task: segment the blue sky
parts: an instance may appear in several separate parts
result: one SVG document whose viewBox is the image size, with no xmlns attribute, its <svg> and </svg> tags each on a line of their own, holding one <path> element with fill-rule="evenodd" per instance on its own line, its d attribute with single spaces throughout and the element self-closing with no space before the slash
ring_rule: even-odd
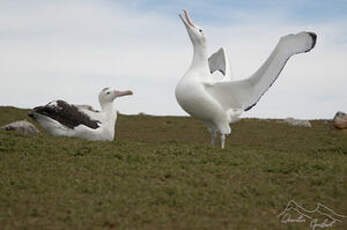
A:
<svg viewBox="0 0 347 230">
<path fill-rule="evenodd" d="M 229 51 L 233 73 L 236 78 L 245 78 L 254 72 L 268 56 L 280 37 L 289 33 L 296 33 L 303 30 L 316 32 L 318 36 L 317 47 L 309 53 L 296 56 L 291 59 L 273 86 L 250 112 L 244 113 L 246 117 L 261 117 L 332 118 L 337 110 L 347 111 L 346 69 L 347 51 L 347 0 L 324 1 L 304 0 L 280 1 L 211 1 L 189 1 L 139 0 L 133 1 L 99 0 L 65 0 L 55 1 L 33 0 L 22 1 L 16 0 L 1 0 L 0 5 L 0 76 L 3 83 L 0 87 L 0 104 L 28 108 L 59 98 L 78 104 L 90 104 L 98 108 L 97 96 L 98 91 L 107 86 L 134 90 L 135 96 L 120 99 L 116 104 L 120 112 L 134 114 L 142 112 L 159 115 L 186 115 L 176 102 L 174 95 L 175 86 L 188 67 L 192 56 L 192 47 L 184 27 L 178 16 L 183 8 L 189 9 L 194 22 L 205 29 L 208 39 L 208 49 L 210 54 L 222 46 Z"/>
<path fill-rule="evenodd" d="M 147 0 L 131 1 L 121 0 L 121 4 L 127 7 L 146 12 L 157 12 L 159 11 L 165 14 L 175 14 L 184 7 L 190 9 L 194 9 L 197 19 L 205 20 L 209 22 L 214 21 L 223 24 L 227 18 L 231 18 L 238 19 L 237 23 L 243 22 L 247 21 L 247 15 L 254 15 L 258 17 L 265 17 L 270 11 L 272 13 L 277 12 L 285 19 L 308 23 L 313 22 L 333 21 L 337 19 L 346 19 L 347 5 L 347 0 L 334 0 L 330 1 L 320 0 L 293 0 L 289 1 L 275 0 L 265 0 L 257 1 L 253 0 L 237 1 L 224 0 L 190 1 L 174 0 L 176 1 Z"/>
</svg>

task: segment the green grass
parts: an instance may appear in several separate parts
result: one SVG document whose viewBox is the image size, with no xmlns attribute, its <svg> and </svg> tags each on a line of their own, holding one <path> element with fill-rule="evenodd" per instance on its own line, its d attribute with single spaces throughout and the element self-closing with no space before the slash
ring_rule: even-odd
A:
<svg viewBox="0 0 347 230">
<path fill-rule="evenodd" d="M 282 224 L 277 216 L 285 207 L 289 200 L 294 200 L 308 209 L 313 209 L 318 201 L 324 204 L 338 213 L 347 215 L 347 134 L 339 132 L 323 121 L 319 120 L 312 121 L 313 128 L 292 127 L 272 120 L 244 119 L 232 126 L 233 132 L 227 139 L 226 150 L 209 147 L 210 137 L 204 126 L 194 119 L 179 117 L 125 116 L 120 114 L 117 124 L 116 140 L 112 142 L 92 142 L 78 139 L 50 136 L 41 129 L 42 134 L 38 136 L 25 136 L 11 132 L 0 131 L 0 229 L 237 229 L 309 229 L 309 223 Z M 28 111 L 9 107 L 0 107 L 0 126 L 18 120 L 26 118 Z M 347 229 L 347 217 L 341 222 L 328 229 Z"/>
</svg>

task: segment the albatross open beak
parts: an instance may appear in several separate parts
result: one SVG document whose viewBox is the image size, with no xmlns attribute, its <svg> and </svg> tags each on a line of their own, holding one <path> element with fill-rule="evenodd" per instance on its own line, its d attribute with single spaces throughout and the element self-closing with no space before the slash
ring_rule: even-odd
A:
<svg viewBox="0 0 347 230">
<path fill-rule="evenodd" d="M 187 10 L 185 9 L 183 10 L 186 18 L 186 21 L 184 18 L 180 13 L 179 16 L 187 28 L 191 27 L 195 28 L 195 26 L 191 19 Z"/>
<path fill-rule="evenodd" d="M 121 91 L 115 90 L 115 95 L 116 97 L 120 97 L 129 95 L 133 95 L 133 92 L 131 90 Z"/>
</svg>

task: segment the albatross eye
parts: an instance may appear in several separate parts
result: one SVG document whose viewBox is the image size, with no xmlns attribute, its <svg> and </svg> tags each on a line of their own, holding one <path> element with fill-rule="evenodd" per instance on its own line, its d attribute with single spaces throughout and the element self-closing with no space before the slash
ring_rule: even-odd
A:
<svg viewBox="0 0 347 230">
<path fill-rule="evenodd" d="M 203 30 L 201 29 L 199 29 L 199 32 L 203 32 Z"/>
<path fill-rule="evenodd" d="M 109 92 L 105 93 L 108 95 L 111 93 Z"/>
</svg>

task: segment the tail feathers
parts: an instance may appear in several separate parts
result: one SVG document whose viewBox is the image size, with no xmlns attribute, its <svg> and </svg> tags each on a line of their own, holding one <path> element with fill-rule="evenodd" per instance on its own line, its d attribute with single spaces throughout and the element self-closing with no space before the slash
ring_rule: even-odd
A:
<svg viewBox="0 0 347 230">
<path fill-rule="evenodd" d="M 241 109 L 229 109 L 227 112 L 228 117 L 229 121 L 229 123 L 233 123 L 239 121 L 241 118 L 240 117 L 243 112 L 243 110 Z"/>
<path fill-rule="evenodd" d="M 36 121 L 40 123 L 42 123 L 42 121 L 49 121 L 54 120 L 45 115 L 38 113 L 34 111 L 32 112 L 31 112 L 27 115 L 31 118 Z"/>
<path fill-rule="evenodd" d="M 229 125 L 230 124 L 225 124 L 225 125 L 218 127 L 219 132 L 222 134 L 223 134 L 227 135 L 231 133 L 231 129 Z"/>
<path fill-rule="evenodd" d="M 27 115 L 34 120 L 36 120 L 36 117 L 34 112 L 31 112 Z"/>
</svg>

